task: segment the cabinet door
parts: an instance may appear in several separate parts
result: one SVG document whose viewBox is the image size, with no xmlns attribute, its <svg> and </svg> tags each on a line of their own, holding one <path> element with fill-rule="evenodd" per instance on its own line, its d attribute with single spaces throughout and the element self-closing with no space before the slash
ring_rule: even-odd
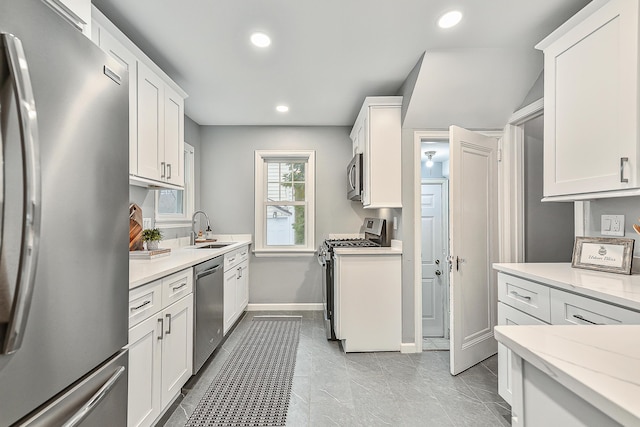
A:
<svg viewBox="0 0 640 427">
<path fill-rule="evenodd" d="M 238 272 L 237 267 L 234 267 L 224 273 L 224 285 L 223 296 L 224 306 L 223 310 L 224 320 L 224 327 L 223 325 L 224 334 L 226 334 L 232 325 L 236 317 L 237 309 L 236 296 L 237 280 Z"/>
<path fill-rule="evenodd" d="M 634 188 L 638 186 L 637 170 L 638 120 L 638 2 L 634 0 L 611 0 L 544 49 L 545 75 L 544 105 L 545 115 L 544 146 L 544 196 L 565 195 Z"/>
<path fill-rule="evenodd" d="M 248 290 L 249 278 L 248 261 L 244 261 L 237 267 L 238 277 L 236 291 L 236 302 L 237 306 L 236 311 L 236 316 L 242 313 L 248 304 Z"/>
<path fill-rule="evenodd" d="M 166 175 L 166 166 L 164 162 L 164 113 L 163 109 L 164 99 L 164 82 L 142 63 L 138 62 L 137 66 L 138 88 L 137 110 L 138 122 L 138 175 L 145 178 L 156 180 L 164 180 Z"/>
<path fill-rule="evenodd" d="M 500 395 L 507 403 L 512 404 L 512 384 L 513 372 L 512 351 L 502 344 L 498 342 L 498 367 L 499 371 L 498 376 L 498 391 Z M 544 325 L 546 323 L 522 312 L 499 301 L 498 306 L 498 325 Z"/>
<path fill-rule="evenodd" d="M 170 404 L 180 392 L 181 388 L 192 375 L 193 367 L 193 294 L 191 294 L 163 310 L 164 330 L 162 344 L 162 409 Z"/>
<path fill-rule="evenodd" d="M 129 362 L 128 385 L 128 406 L 127 425 L 131 427 L 138 427 L 151 426 L 161 412 L 161 391 L 160 387 L 161 371 L 162 330 L 159 316 L 152 316 L 146 320 L 129 329 L 129 339 L 128 352 Z"/>
<path fill-rule="evenodd" d="M 165 140 L 164 145 L 164 160 L 166 164 L 166 179 L 169 183 L 181 186 L 184 186 L 184 99 L 169 87 L 165 87 L 164 108 L 164 136 Z"/>
<path fill-rule="evenodd" d="M 138 173 L 137 119 L 137 61 L 135 56 L 103 28 L 99 28 L 98 33 L 98 43 L 100 48 L 114 58 L 126 68 L 129 74 L 128 83 L 129 81 L 129 173 L 134 175 Z"/>
</svg>

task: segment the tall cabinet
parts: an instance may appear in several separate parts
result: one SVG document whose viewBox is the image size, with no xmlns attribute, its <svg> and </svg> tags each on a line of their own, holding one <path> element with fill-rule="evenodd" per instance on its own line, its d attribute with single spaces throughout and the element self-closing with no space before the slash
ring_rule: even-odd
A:
<svg viewBox="0 0 640 427">
<path fill-rule="evenodd" d="M 638 175 L 640 166 L 639 136 L 640 116 L 638 91 L 639 87 L 639 35 L 638 31 L 639 7 L 637 0 L 595 0 L 535 47 L 544 51 L 544 110 L 545 114 L 544 133 L 544 197 L 548 200 L 572 200 L 633 195 L 640 195 L 640 180 Z"/>
<path fill-rule="evenodd" d="M 362 202 L 364 208 L 402 208 L 401 190 L 401 115 L 402 97 L 366 97 L 350 135 L 353 143 L 353 154 L 363 154 L 363 181 Z"/>
<path fill-rule="evenodd" d="M 179 189 L 184 187 L 184 100 L 187 95 L 140 50 L 103 15 L 94 7 L 92 11 L 93 20 L 92 31 L 92 39 L 98 46 L 117 60 L 129 71 L 129 111 L 130 117 L 129 150 L 130 166 L 129 171 L 131 184 L 138 185 Z"/>
</svg>

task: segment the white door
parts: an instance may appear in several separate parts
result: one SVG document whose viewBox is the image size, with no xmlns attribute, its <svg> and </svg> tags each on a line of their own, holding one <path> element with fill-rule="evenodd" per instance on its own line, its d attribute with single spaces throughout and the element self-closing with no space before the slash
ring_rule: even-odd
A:
<svg viewBox="0 0 640 427">
<path fill-rule="evenodd" d="M 445 200 L 447 194 L 445 181 L 429 183 L 424 181 L 421 185 L 422 252 L 421 256 L 422 274 L 422 328 L 424 337 L 445 337 L 445 300 L 448 283 L 447 277 L 446 252 L 447 239 L 445 238 L 446 222 L 445 224 L 446 214 L 442 207 L 447 204 Z"/>
<path fill-rule="evenodd" d="M 498 222 L 497 139 L 451 125 L 450 130 L 450 249 L 451 271 L 450 278 L 451 333 L 450 369 L 454 376 L 497 352 L 497 343 L 493 335 L 493 329 L 496 324 L 497 304 L 496 275 L 492 268 L 492 263 L 498 260 Z"/>
</svg>

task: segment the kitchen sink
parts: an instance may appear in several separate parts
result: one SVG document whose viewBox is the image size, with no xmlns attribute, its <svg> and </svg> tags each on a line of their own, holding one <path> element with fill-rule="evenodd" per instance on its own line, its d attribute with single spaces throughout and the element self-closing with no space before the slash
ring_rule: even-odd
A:
<svg viewBox="0 0 640 427">
<path fill-rule="evenodd" d="M 210 244 L 209 244 L 201 246 L 197 246 L 196 249 L 217 249 L 225 247 L 230 245 L 233 243 L 212 243 Z"/>
</svg>

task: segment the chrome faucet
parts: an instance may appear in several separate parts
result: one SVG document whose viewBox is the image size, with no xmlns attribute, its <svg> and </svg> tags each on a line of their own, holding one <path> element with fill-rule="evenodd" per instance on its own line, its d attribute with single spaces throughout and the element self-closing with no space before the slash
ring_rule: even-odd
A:
<svg viewBox="0 0 640 427">
<path fill-rule="evenodd" d="M 194 245 L 197 234 L 195 230 L 195 225 L 196 223 L 195 219 L 197 214 L 199 213 L 204 215 L 206 219 L 207 230 L 210 230 L 210 222 L 209 218 L 205 212 L 201 210 L 199 210 L 194 212 L 192 216 L 192 220 L 191 241 L 191 245 Z"/>
</svg>

